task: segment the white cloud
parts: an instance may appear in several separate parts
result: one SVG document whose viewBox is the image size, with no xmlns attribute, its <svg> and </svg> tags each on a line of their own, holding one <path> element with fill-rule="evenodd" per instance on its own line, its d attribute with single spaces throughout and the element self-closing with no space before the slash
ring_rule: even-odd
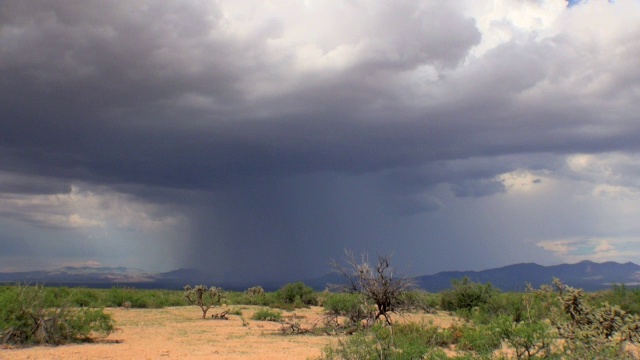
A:
<svg viewBox="0 0 640 360">
<path fill-rule="evenodd" d="M 156 205 L 136 200 L 130 196 L 116 192 L 102 189 L 98 192 L 77 185 L 73 185 L 70 192 L 49 195 L 0 193 L 0 214 L 43 228 L 89 230 L 111 227 L 133 231 L 143 231 L 160 232 L 178 224 L 185 219 L 180 214 L 166 213 L 164 209 Z"/>
<path fill-rule="evenodd" d="M 609 241 L 605 239 L 605 240 L 600 241 L 600 243 L 594 248 L 594 252 L 597 254 L 606 253 L 615 250 L 615 247 L 611 245 Z"/>
<path fill-rule="evenodd" d="M 532 37 L 537 41 L 555 35 L 558 31 L 555 27 L 557 20 L 566 10 L 566 3 L 562 1 L 524 1 L 502 0 L 487 1 L 467 0 L 465 4 L 465 12 L 476 20 L 476 24 L 483 34 L 482 41 L 473 51 L 474 56 L 482 56 L 488 50 L 512 41 L 530 41 Z"/>
<path fill-rule="evenodd" d="M 578 154 L 567 156 L 567 166 L 574 174 L 583 178 L 584 180 L 596 182 L 629 182 L 629 179 L 625 179 L 625 175 L 631 178 L 636 178 L 640 171 L 640 159 L 637 154 L 617 152 L 608 152 L 610 153 L 588 154 Z"/>
<path fill-rule="evenodd" d="M 574 263 L 584 260 L 589 260 L 601 262 L 606 261 L 615 261 L 620 262 L 637 261 L 638 256 L 640 256 L 640 237 L 578 237 L 574 238 L 547 240 L 539 241 L 536 245 L 549 252 L 562 262 Z"/>
<path fill-rule="evenodd" d="M 538 242 L 537 245 L 548 251 L 560 256 L 566 256 L 577 249 L 575 245 L 583 242 L 583 240 L 575 239 L 563 239 L 559 240 L 546 240 Z"/>
<path fill-rule="evenodd" d="M 509 192 L 529 193 L 536 191 L 542 191 L 553 184 L 556 181 L 548 176 L 549 171 L 538 171 L 537 173 L 527 170 L 517 170 L 511 172 L 502 174 L 498 176 L 498 180 L 502 182 L 505 188 Z"/>
</svg>

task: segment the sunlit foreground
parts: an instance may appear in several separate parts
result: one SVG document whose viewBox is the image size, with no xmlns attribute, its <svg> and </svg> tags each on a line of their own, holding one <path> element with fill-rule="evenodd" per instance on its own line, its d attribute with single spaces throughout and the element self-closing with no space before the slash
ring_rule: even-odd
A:
<svg viewBox="0 0 640 360">
<path fill-rule="evenodd" d="M 107 309 L 106 312 L 113 314 L 118 330 L 107 337 L 92 343 L 57 346 L 37 346 L 25 348 L 12 348 L 0 350 L 0 359 L 180 359 L 311 359 L 320 357 L 325 346 L 337 342 L 340 337 L 323 335 L 283 335 L 281 323 L 250 320 L 253 313 L 263 307 L 238 305 L 226 308 L 240 309 L 243 315 L 228 315 L 228 320 L 202 319 L 200 311 L 197 307 L 173 307 L 161 309 Z M 324 311 L 323 307 L 313 307 L 283 313 L 284 321 L 297 322 L 304 328 L 311 328 L 323 315 Z M 455 320 L 447 315 L 411 314 L 404 320 L 431 322 L 447 327 Z M 213 308 L 209 314 L 213 314 L 224 308 Z M 397 321 L 404 321 L 399 316 Z"/>
</svg>

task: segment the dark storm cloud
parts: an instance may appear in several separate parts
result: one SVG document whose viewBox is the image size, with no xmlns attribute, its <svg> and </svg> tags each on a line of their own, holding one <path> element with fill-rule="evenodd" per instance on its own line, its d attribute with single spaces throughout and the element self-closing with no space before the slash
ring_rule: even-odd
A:
<svg viewBox="0 0 640 360">
<path fill-rule="evenodd" d="M 443 12 L 442 16 L 461 26 L 445 30 L 442 24 L 422 21 L 419 12 L 412 21 L 388 31 L 381 30 L 417 9 L 415 5 L 394 6 L 395 12 L 383 7 L 367 26 L 374 30 L 366 42 L 361 56 L 349 71 L 297 77 L 287 74 L 286 65 L 269 58 L 265 45 L 270 32 L 237 39 L 221 30 L 219 9 L 188 2 L 185 6 L 104 3 L 97 5 L 85 2 L 15 3 L 4 7 L 2 85 L 8 95 L 0 105 L 4 113 L 2 141 L 9 166 L 18 171 L 44 172 L 66 177 L 94 176 L 101 181 L 115 180 L 147 183 L 154 181 L 170 186 L 207 186 L 218 173 L 253 176 L 257 173 L 283 173 L 332 169 L 356 171 L 376 170 L 406 157 L 406 150 L 387 151 L 404 137 L 412 143 L 425 141 L 422 137 L 410 136 L 413 126 L 404 120 L 397 126 L 386 124 L 371 125 L 366 122 L 385 120 L 356 114 L 378 100 L 393 99 L 393 73 L 413 68 L 423 63 L 441 63 L 447 66 L 460 62 L 466 52 L 480 37 L 471 22 L 447 7 L 430 7 L 422 12 Z M 244 99 L 253 79 L 266 75 L 273 78 L 293 76 L 295 87 L 280 97 L 267 96 L 254 104 Z M 197 101 L 208 101 L 206 109 L 197 109 Z M 372 150 L 371 138 L 383 140 Z M 274 113 L 265 120 L 257 112 Z M 390 130 L 396 133 L 398 140 L 388 138 Z"/>
<path fill-rule="evenodd" d="M 499 18 L 489 21 L 467 9 L 476 6 L 432 1 L 414 2 L 290 4 L 281 8 L 259 3 L 214 2 L 17 1 L 0 4 L 0 194 L 61 194 L 73 199 L 71 184 L 79 184 L 101 198 L 90 205 L 105 212 L 104 202 L 119 210 L 139 201 L 150 219 L 161 223 L 179 212 L 190 219 L 191 233 L 165 253 L 171 254 L 182 246 L 194 263 L 230 276 L 250 277 L 255 268 L 272 267 L 272 273 L 283 277 L 294 268 L 319 269 L 342 248 L 389 251 L 425 241 L 416 216 L 454 210 L 466 201 L 503 194 L 509 189 L 500 175 L 520 169 L 563 173 L 578 179 L 562 157 L 572 153 L 637 152 L 640 129 L 635 115 L 640 111 L 637 92 L 640 70 L 633 60 L 640 57 L 637 27 L 619 25 L 602 44 L 579 15 L 583 5 L 574 6 L 547 32 L 515 27 L 516 19 Z M 115 214 L 95 221 L 68 203 L 60 212 L 62 228 L 108 226 Z M 26 208 L 0 206 L 6 217 L 53 223 L 51 219 L 24 214 Z M 484 23 L 503 27 L 508 40 L 491 45 Z M 545 2 L 520 2 L 505 6 L 544 8 Z M 635 171 L 626 157 L 617 166 L 625 174 Z M 47 198 L 31 206 L 42 208 L 55 202 Z"/>
<path fill-rule="evenodd" d="M 0 193 L 27 194 L 45 194 L 68 193 L 71 189 L 71 184 L 67 182 L 52 178 L 25 176 L 9 173 L 4 173 L 0 172 Z"/>
<path fill-rule="evenodd" d="M 16 170 L 83 178 L 204 188 L 220 182 L 241 182 L 243 177 L 328 170 L 364 172 L 405 165 L 412 166 L 435 160 L 518 152 L 547 151 L 585 151 L 605 148 L 613 142 L 610 133 L 579 134 L 580 128 L 566 126 L 569 118 L 584 124 L 597 119 L 591 106 L 564 104 L 559 115 L 555 98 L 541 106 L 514 101 L 514 97 L 542 81 L 558 81 L 554 78 L 571 70 L 549 66 L 549 57 L 563 57 L 561 38 L 539 44 L 508 44 L 497 48 L 449 79 L 426 85 L 425 105 L 406 106 L 407 98 L 416 94 L 398 87 L 398 73 L 426 64 L 455 67 L 480 38 L 473 21 L 460 15 L 454 7 L 404 3 L 379 9 L 366 30 L 368 37 L 355 63 L 344 71 L 299 75 L 286 72 L 287 59 L 270 56 L 266 43 L 277 31 L 237 38 L 224 31 L 222 13 L 214 6 L 188 2 L 184 6 L 135 4 L 50 2 L 42 4 L 12 3 L 5 9 L 3 87 L 9 90 L 1 109 L 12 116 L 4 117 L 2 142 Z M 254 101 L 246 99 L 251 84 L 266 80 L 291 79 L 293 86 L 280 96 L 266 96 Z M 617 145 L 624 132 L 632 147 L 637 128 L 624 128 L 615 135 Z M 445 103 L 428 104 L 443 93 L 450 93 Z M 423 20 L 422 16 L 447 20 L 446 25 Z M 376 111 L 377 102 L 382 102 L 382 111 Z M 207 104 L 199 110 L 198 100 Z"/>
</svg>

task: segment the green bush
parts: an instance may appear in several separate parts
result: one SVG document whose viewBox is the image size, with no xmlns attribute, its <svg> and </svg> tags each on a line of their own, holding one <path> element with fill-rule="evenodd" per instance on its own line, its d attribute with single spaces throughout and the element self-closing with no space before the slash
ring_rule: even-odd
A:
<svg viewBox="0 0 640 360">
<path fill-rule="evenodd" d="M 323 306 L 327 313 L 331 315 L 347 317 L 351 322 L 357 322 L 369 316 L 369 311 L 364 308 L 364 304 L 359 294 L 343 293 L 331 293 L 325 296 L 325 297 Z"/>
<path fill-rule="evenodd" d="M 497 292 L 486 302 L 472 309 L 474 311 L 462 310 L 458 310 L 459 314 L 468 319 L 470 319 L 479 324 L 488 324 L 498 318 L 504 317 L 508 317 L 514 322 L 518 323 L 524 321 L 539 321 L 549 317 L 549 308 L 542 303 L 533 293 L 501 293 Z"/>
<path fill-rule="evenodd" d="M 281 300 L 279 300 L 274 292 L 269 293 L 265 293 L 264 296 L 252 296 L 244 292 L 228 292 L 227 299 L 230 304 L 241 305 L 248 305 L 269 306 L 281 302 Z"/>
<path fill-rule="evenodd" d="M 72 306 L 96 308 L 103 307 L 121 307 L 144 308 L 160 308 L 170 306 L 185 306 L 189 304 L 180 291 L 170 290 L 150 290 L 138 289 L 127 287 L 114 287 L 110 289 L 96 289 L 81 287 L 70 288 L 66 287 L 43 287 L 44 299 L 44 303 L 50 307 L 59 306 L 63 304 Z"/>
<path fill-rule="evenodd" d="M 323 349 L 323 353 L 321 359 L 325 360 L 360 359 L 364 360 L 371 359 L 393 359 L 389 353 L 381 354 L 381 348 L 379 351 L 376 336 L 368 332 L 358 332 L 353 335 L 345 339 L 338 339 L 337 343 L 332 345 L 327 346 Z"/>
<path fill-rule="evenodd" d="M 445 346 L 453 343 L 453 335 L 447 330 L 436 327 L 413 323 L 395 324 L 393 328 L 379 324 L 373 326 L 365 331 L 361 331 L 328 347 L 323 350 L 323 359 L 433 359 L 447 359 L 446 354 L 437 346 Z"/>
<path fill-rule="evenodd" d="M 468 314 L 475 308 L 489 303 L 498 292 L 490 283 L 482 284 L 473 282 L 469 278 L 465 277 L 461 280 L 457 279 L 452 280 L 452 288 L 444 291 L 441 294 L 441 305 L 442 309 L 451 311 L 462 310 Z"/>
<path fill-rule="evenodd" d="M 441 303 L 441 295 L 436 293 L 431 293 L 424 291 L 412 291 L 401 294 L 399 301 L 403 309 L 410 310 L 418 310 L 430 312 L 435 310 Z"/>
<path fill-rule="evenodd" d="M 62 292 L 66 294 L 61 296 L 68 296 L 68 298 L 74 306 L 83 307 L 99 307 L 103 305 L 98 292 L 94 289 L 82 288 L 77 288 L 71 289 L 61 288 L 56 292 L 56 296 L 60 296 Z"/>
<path fill-rule="evenodd" d="M 552 350 L 552 346 L 556 335 L 552 333 L 550 324 L 548 322 L 539 320 L 527 320 L 519 322 L 514 322 L 510 316 L 503 316 L 495 319 L 492 325 L 494 332 L 499 333 L 500 337 L 504 340 L 515 353 L 517 359 L 550 358 L 555 355 Z"/>
<path fill-rule="evenodd" d="M 631 289 L 623 284 L 614 284 L 610 290 L 602 291 L 596 294 L 595 295 L 594 300 L 601 304 L 606 302 L 612 305 L 617 305 L 626 312 L 632 314 L 640 314 L 640 289 Z"/>
<path fill-rule="evenodd" d="M 317 305 L 317 297 L 314 290 L 310 287 L 301 282 L 287 284 L 277 291 L 277 297 L 282 303 L 287 304 L 292 304 L 296 307 L 300 307 L 313 305 Z"/>
<path fill-rule="evenodd" d="M 264 321 L 269 321 L 278 322 L 282 320 L 282 313 L 278 311 L 270 310 L 272 309 L 261 309 L 254 313 L 254 314 L 251 319 L 253 320 Z"/>
<path fill-rule="evenodd" d="M 146 304 L 143 299 L 139 291 L 134 290 L 136 289 L 125 287 L 114 287 L 107 290 L 106 297 L 105 295 L 104 302 L 105 306 L 114 307 L 123 307 L 127 304 L 129 304 L 128 308 L 129 307 L 136 308 L 146 308 Z"/>
<path fill-rule="evenodd" d="M 19 344 L 51 344 L 55 345 L 68 342 L 88 340 L 91 335 L 96 334 L 105 336 L 114 330 L 114 323 L 111 317 L 100 309 L 72 308 L 68 299 L 57 298 L 52 296 L 53 292 L 46 292 L 41 285 L 35 286 L 19 286 L 4 288 L 0 293 L 0 343 Z M 61 305 L 51 306 L 52 302 Z"/>
<path fill-rule="evenodd" d="M 460 350 L 472 351 L 482 356 L 487 356 L 492 354 L 496 349 L 500 348 L 501 342 L 501 333 L 494 331 L 497 329 L 490 325 L 480 325 L 476 326 L 472 325 L 461 327 L 462 333 L 460 340 L 459 338 L 458 347 Z"/>
</svg>

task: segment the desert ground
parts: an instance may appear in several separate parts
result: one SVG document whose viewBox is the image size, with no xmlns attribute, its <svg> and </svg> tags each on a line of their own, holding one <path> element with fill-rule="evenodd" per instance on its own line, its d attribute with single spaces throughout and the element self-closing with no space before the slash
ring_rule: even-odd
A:
<svg viewBox="0 0 640 360">
<path fill-rule="evenodd" d="M 27 359 L 183 359 L 314 359 L 320 356 L 324 347 L 339 340 L 337 336 L 317 335 L 282 335 L 280 323 L 250 320 L 253 313 L 261 308 L 256 306 L 231 306 L 226 308 L 242 310 L 242 315 L 228 315 L 228 320 L 202 319 L 200 309 L 196 307 L 173 307 L 161 309 L 106 309 L 113 317 L 116 322 L 117 330 L 106 338 L 98 339 L 93 343 L 72 344 L 60 346 L 39 346 L 23 348 L 10 348 L 0 350 L 0 360 Z M 282 313 L 284 320 L 299 323 L 302 328 L 309 329 L 322 317 L 324 309 L 319 306 Z M 446 315 L 411 314 L 397 321 L 423 321 L 449 327 L 455 319 Z M 220 307 L 209 310 L 208 316 L 220 312 Z"/>
</svg>

